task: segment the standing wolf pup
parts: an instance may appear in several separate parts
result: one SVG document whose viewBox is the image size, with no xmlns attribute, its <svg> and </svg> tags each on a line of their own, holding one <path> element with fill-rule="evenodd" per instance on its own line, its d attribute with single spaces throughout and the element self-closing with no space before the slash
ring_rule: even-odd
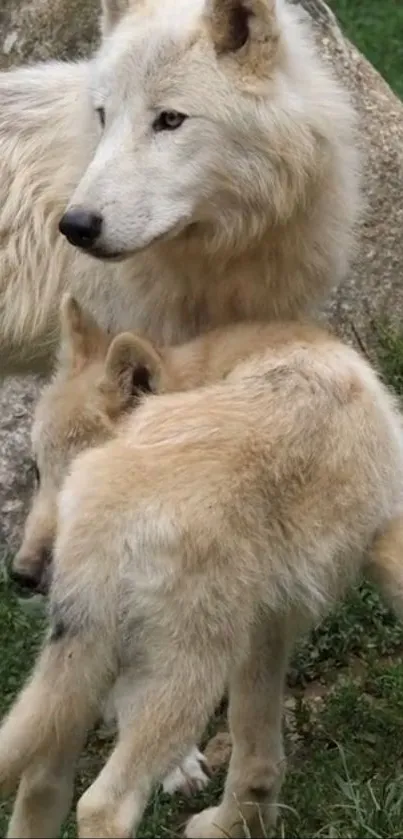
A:
<svg viewBox="0 0 403 839">
<path fill-rule="evenodd" d="M 103 44 L 93 60 L 79 63 L 49 63 L 0 73 L 0 347 L 3 371 L 43 368 L 51 358 L 58 336 L 58 308 L 63 289 L 72 289 L 104 325 L 116 330 L 138 328 L 161 344 L 185 340 L 210 327 L 244 319 L 291 317 L 320 300 L 345 272 L 358 205 L 354 115 L 346 95 L 316 55 L 311 35 L 297 8 L 275 0 L 103 0 Z"/>
<path fill-rule="evenodd" d="M 118 715 L 119 737 L 108 763 L 78 803 L 78 837 L 130 837 L 136 829 L 154 782 L 176 764 L 202 730 L 227 684 L 230 688 L 230 724 L 234 747 L 222 803 L 191 818 L 186 836 L 202 838 L 267 835 L 262 822 L 273 823 L 284 764 L 281 735 L 282 690 L 288 652 L 297 635 L 326 612 L 362 570 L 377 580 L 385 594 L 401 612 L 403 601 L 403 435 L 399 408 L 364 359 L 321 329 L 297 324 L 246 324 L 219 330 L 186 345 L 162 352 L 134 335 L 107 336 L 69 300 L 64 312 L 66 342 L 58 371 L 38 406 L 33 431 L 33 445 L 41 482 L 35 503 L 48 504 L 61 487 L 50 599 L 50 633 L 32 677 L 0 729 L 0 788 L 5 791 L 24 773 L 8 835 L 12 837 L 56 836 L 70 801 L 75 763 L 86 735 L 107 696 L 112 697 Z M 92 442 L 95 447 L 74 457 Z"/>
</svg>

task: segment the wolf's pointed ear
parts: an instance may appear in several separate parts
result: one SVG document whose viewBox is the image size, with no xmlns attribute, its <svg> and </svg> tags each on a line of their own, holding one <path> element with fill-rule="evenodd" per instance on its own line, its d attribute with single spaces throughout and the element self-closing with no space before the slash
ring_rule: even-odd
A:
<svg viewBox="0 0 403 839">
<path fill-rule="evenodd" d="M 62 299 L 60 307 L 61 340 L 60 355 L 60 360 L 63 365 L 69 367 L 72 372 L 79 372 L 87 362 L 95 358 L 105 356 L 109 340 L 108 333 L 99 326 L 91 314 L 83 308 L 71 294 L 65 294 Z"/>
<path fill-rule="evenodd" d="M 141 394 L 149 392 L 157 392 L 163 363 L 160 354 L 148 340 L 128 332 L 121 334 L 114 338 L 109 348 L 105 363 L 105 373 L 101 388 L 106 389 L 117 388 L 124 404 L 128 405 L 137 399 Z"/>
<path fill-rule="evenodd" d="M 116 25 L 128 10 L 129 6 L 129 0 L 101 0 L 101 27 L 102 35 L 106 35 L 110 33 Z"/>
<path fill-rule="evenodd" d="M 245 63 L 250 62 L 252 70 L 258 74 L 261 66 L 265 64 L 276 51 L 279 38 L 279 29 L 276 8 L 276 0 L 208 0 L 206 13 L 211 35 L 217 55 L 222 56 L 234 53 L 238 61 Z"/>
</svg>

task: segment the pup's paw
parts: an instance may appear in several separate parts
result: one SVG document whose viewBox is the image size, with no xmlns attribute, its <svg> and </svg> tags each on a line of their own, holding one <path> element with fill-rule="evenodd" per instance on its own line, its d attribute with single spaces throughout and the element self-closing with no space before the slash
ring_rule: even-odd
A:
<svg viewBox="0 0 403 839">
<path fill-rule="evenodd" d="M 186 839 L 226 839 L 230 836 L 243 836 L 243 833 L 230 833 L 223 829 L 217 824 L 216 819 L 220 807 L 211 807 L 203 810 L 192 817 L 187 824 L 185 830 L 185 834 Z"/>
<path fill-rule="evenodd" d="M 202 753 L 196 748 L 195 746 L 183 761 L 180 766 L 170 772 L 163 782 L 163 788 L 164 792 L 172 795 L 176 792 L 180 792 L 186 796 L 190 796 L 205 788 L 209 780 L 209 771 L 207 763 Z"/>
</svg>

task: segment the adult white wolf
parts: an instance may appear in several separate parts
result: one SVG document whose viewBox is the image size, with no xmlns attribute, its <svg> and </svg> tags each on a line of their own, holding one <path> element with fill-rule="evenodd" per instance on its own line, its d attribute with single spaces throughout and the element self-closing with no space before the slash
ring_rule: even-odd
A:
<svg viewBox="0 0 403 839">
<path fill-rule="evenodd" d="M 319 299 L 345 271 L 357 212 L 357 160 L 354 136 L 354 113 L 345 94 L 316 55 L 311 36 L 295 7 L 276 0 L 103 0 L 103 43 L 93 61 L 77 63 L 51 63 L 0 73 L 0 345 L 3 372 L 45 366 L 57 338 L 59 303 L 63 290 L 72 289 L 105 326 L 139 328 L 161 343 L 184 340 L 212 326 L 242 319 L 291 317 Z"/>
</svg>

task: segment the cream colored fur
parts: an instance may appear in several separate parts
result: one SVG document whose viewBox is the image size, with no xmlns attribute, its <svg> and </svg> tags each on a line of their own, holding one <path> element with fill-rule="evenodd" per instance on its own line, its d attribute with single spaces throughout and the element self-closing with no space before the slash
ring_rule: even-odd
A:
<svg viewBox="0 0 403 839">
<path fill-rule="evenodd" d="M 59 303 L 64 290 L 73 290 L 103 325 L 116 330 L 138 328 L 160 343 L 181 342 L 211 327 L 245 319 L 267 319 L 292 317 L 320 301 L 347 270 L 359 203 L 354 112 L 345 93 L 316 54 L 309 28 L 296 8 L 280 0 L 205 0 L 124 0 L 119 4 L 104 0 L 102 47 L 90 62 L 48 63 L 0 73 L 0 346 L 3 372 L 45 368 L 57 343 Z M 65 208 L 78 204 L 103 215 L 102 245 L 104 261 L 97 261 L 69 245 L 57 228 Z M 152 122 L 165 109 L 177 109 L 189 117 L 177 131 L 153 133 Z M 95 108 L 105 108 L 105 127 L 102 131 Z M 105 261 L 111 252 L 119 252 L 121 263 Z"/>
<path fill-rule="evenodd" d="M 362 571 L 375 578 L 398 610 L 403 605 L 403 437 L 398 406 L 363 358 L 331 336 L 308 324 L 244 325 L 217 332 L 182 347 L 162 350 L 131 334 L 107 338 L 71 299 L 64 304 L 65 339 L 58 371 L 37 409 L 33 438 L 34 452 L 41 474 L 41 493 L 57 495 L 67 467 L 70 473 L 60 490 L 50 607 L 50 633 L 31 678 L 0 729 L 0 786 L 6 791 L 24 774 L 8 836 L 54 836 L 69 804 L 74 765 L 88 731 L 107 696 L 114 702 L 119 722 L 118 742 L 106 766 L 78 803 L 78 837 L 130 837 L 138 824 L 153 784 L 180 760 L 200 734 L 227 684 L 233 751 L 222 803 L 191 818 L 186 830 L 187 837 L 243 837 L 245 826 L 255 838 L 274 820 L 284 764 L 281 734 L 282 691 L 288 653 L 296 637 L 335 603 Z M 92 441 L 101 443 L 77 456 Z"/>
</svg>

